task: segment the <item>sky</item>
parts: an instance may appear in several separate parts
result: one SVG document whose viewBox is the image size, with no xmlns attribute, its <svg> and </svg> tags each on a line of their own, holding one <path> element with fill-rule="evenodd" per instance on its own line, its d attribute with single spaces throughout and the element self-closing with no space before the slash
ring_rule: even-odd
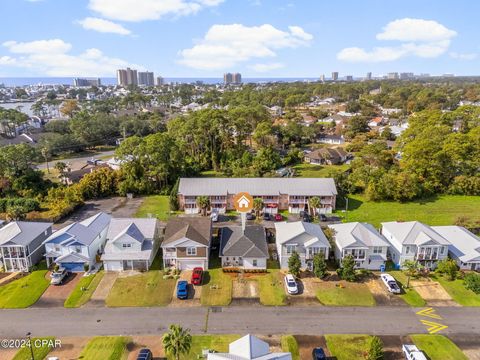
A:
<svg viewBox="0 0 480 360">
<path fill-rule="evenodd" d="M 0 12 L 3 16 L 0 34 L 0 77 L 17 77 L 52 76 L 115 77 L 115 70 L 129 66 L 141 70 L 150 70 L 163 77 L 222 77 L 224 72 L 240 72 L 243 77 L 318 77 L 324 73 L 328 79 L 333 71 L 338 71 L 341 77 L 347 75 L 360 77 L 371 71 L 375 77 L 391 72 L 469 75 L 480 75 L 479 66 L 480 2 L 472 0 L 188 0 L 0 0 Z"/>
</svg>

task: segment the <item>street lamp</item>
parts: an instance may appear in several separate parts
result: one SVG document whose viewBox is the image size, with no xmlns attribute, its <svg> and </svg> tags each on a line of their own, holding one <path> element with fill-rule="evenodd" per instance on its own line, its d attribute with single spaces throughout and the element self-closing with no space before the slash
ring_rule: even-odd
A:
<svg viewBox="0 0 480 360">
<path fill-rule="evenodd" d="M 26 336 L 28 340 L 28 344 L 30 348 L 31 358 L 31 360 L 35 360 L 34 358 L 34 354 L 32 345 L 31 336 L 31 332 L 28 332 L 26 335 Z"/>
</svg>

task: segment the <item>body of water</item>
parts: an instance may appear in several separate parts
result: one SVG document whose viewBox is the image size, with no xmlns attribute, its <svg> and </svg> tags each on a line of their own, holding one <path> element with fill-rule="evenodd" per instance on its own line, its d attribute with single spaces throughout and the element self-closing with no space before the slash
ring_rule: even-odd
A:
<svg viewBox="0 0 480 360">
<path fill-rule="evenodd" d="M 17 102 L 13 103 L 0 103 L 0 107 L 2 107 L 6 109 L 15 109 L 20 111 L 31 117 L 32 116 L 34 115 L 32 110 L 31 108 L 34 103 L 35 102 Z"/>
</svg>

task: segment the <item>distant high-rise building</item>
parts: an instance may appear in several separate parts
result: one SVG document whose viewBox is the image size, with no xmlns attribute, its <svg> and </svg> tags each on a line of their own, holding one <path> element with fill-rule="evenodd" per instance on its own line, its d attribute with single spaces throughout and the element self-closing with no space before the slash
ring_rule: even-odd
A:
<svg viewBox="0 0 480 360">
<path fill-rule="evenodd" d="M 332 72 L 332 73 L 331 77 L 333 81 L 337 81 L 339 76 L 339 73 L 337 72 Z"/>
<path fill-rule="evenodd" d="M 387 78 L 391 80 L 394 80 L 399 79 L 399 76 L 397 72 L 391 72 L 387 74 Z"/>
<path fill-rule="evenodd" d="M 242 82 L 242 78 L 240 73 L 234 73 L 232 77 L 232 80 L 234 84 L 241 84 Z"/>
<path fill-rule="evenodd" d="M 405 80 L 412 79 L 414 78 L 414 74 L 411 72 L 403 72 L 401 73 L 400 73 L 399 77 L 401 80 Z"/>
<path fill-rule="evenodd" d="M 78 78 L 74 78 L 73 81 L 74 86 L 76 87 L 80 87 L 101 86 L 101 82 L 100 78 L 92 79 Z"/>
<path fill-rule="evenodd" d="M 325 75 L 323 74 L 321 75 L 320 76 L 320 80 L 321 82 L 325 82 Z"/>
<path fill-rule="evenodd" d="M 145 86 L 154 86 L 154 74 L 155 73 L 146 71 L 144 72 L 138 72 L 138 85 Z"/>
<path fill-rule="evenodd" d="M 136 70 L 128 68 L 126 69 L 121 69 L 117 70 L 117 81 L 118 85 L 126 86 L 131 85 L 138 85 L 137 70 Z"/>
<path fill-rule="evenodd" d="M 364 79 L 368 80 L 371 80 L 372 78 L 372 72 L 367 72 L 366 74 L 366 78 Z"/>
<path fill-rule="evenodd" d="M 160 86 L 164 85 L 164 81 L 163 77 L 159 76 L 157 76 L 156 81 L 156 86 Z"/>
<path fill-rule="evenodd" d="M 346 77 L 345 75 L 345 79 L 348 83 L 349 82 L 353 81 L 353 76 L 351 75 L 347 75 Z"/>
<path fill-rule="evenodd" d="M 227 84 L 231 84 L 233 81 L 233 74 L 231 73 L 225 73 L 224 76 L 224 83 Z"/>
</svg>

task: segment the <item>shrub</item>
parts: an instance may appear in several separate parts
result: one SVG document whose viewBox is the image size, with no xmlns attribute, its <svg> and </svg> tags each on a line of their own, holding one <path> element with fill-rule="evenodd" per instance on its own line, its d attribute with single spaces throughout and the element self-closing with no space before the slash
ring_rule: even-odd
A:
<svg viewBox="0 0 480 360">
<path fill-rule="evenodd" d="M 446 275 L 448 280 L 452 281 L 456 278 L 458 271 L 458 267 L 456 263 L 453 259 L 448 259 L 448 258 L 438 262 L 437 269 L 435 270 L 439 273 Z"/>
<path fill-rule="evenodd" d="M 341 279 L 352 282 L 356 280 L 356 275 L 354 267 L 355 267 L 355 262 L 353 256 L 349 255 L 343 258 L 342 265 L 338 270 L 337 268 L 337 273 L 340 277 Z"/>
<path fill-rule="evenodd" d="M 382 341 L 377 336 L 373 336 L 371 340 L 369 349 L 367 354 L 366 357 L 367 360 L 380 360 L 384 358 L 384 354 Z"/>
<path fill-rule="evenodd" d="M 480 294 L 480 274 L 470 273 L 466 275 L 464 279 L 465 283 L 465 287 L 470 290 L 471 290 L 477 294 Z"/>
<path fill-rule="evenodd" d="M 300 257 L 298 253 L 294 251 L 288 260 L 288 267 L 289 271 L 293 276 L 297 277 L 300 275 L 301 263 Z"/>
</svg>

